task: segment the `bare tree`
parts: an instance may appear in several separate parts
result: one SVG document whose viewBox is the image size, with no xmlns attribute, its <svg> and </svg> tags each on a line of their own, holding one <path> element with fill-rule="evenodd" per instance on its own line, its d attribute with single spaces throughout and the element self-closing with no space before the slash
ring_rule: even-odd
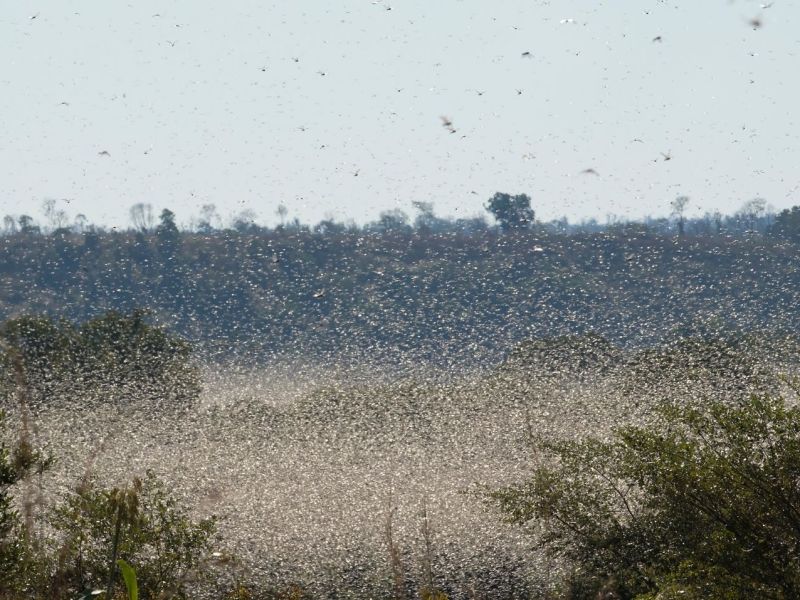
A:
<svg viewBox="0 0 800 600">
<path fill-rule="evenodd" d="M 757 221 L 766 213 L 766 200 L 759 198 L 755 198 L 744 203 L 737 213 L 737 215 L 745 225 L 746 231 L 750 233 L 755 232 Z"/>
<path fill-rule="evenodd" d="M 675 217 L 678 229 L 679 236 L 683 237 L 685 234 L 685 210 L 689 202 L 689 196 L 679 196 L 669 204 L 672 209 L 671 216 Z"/>
<path fill-rule="evenodd" d="M 66 212 L 62 209 L 57 208 L 57 200 L 53 199 L 45 199 L 42 204 L 44 215 L 48 223 L 48 227 L 51 232 L 66 227 L 68 223 L 68 217 Z"/>
<path fill-rule="evenodd" d="M 88 221 L 87 217 L 82 213 L 80 213 L 75 216 L 74 220 L 73 225 L 74 230 L 78 233 L 84 233 L 87 227 Z"/>
<path fill-rule="evenodd" d="M 288 210 L 286 206 L 282 203 L 277 207 L 276 213 L 279 217 L 281 222 L 281 226 L 283 226 L 285 222 L 285 219 L 288 213 Z"/>
<path fill-rule="evenodd" d="M 45 199 L 42 203 L 42 209 L 45 217 L 50 224 L 52 219 L 55 211 L 56 199 Z"/>
<path fill-rule="evenodd" d="M 155 220 L 151 204 L 147 203 L 138 203 L 131 206 L 129 211 L 131 222 L 134 228 L 135 229 L 144 233 L 152 231 L 155 223 Z"/>
<path fill-rule="evenodd" d="M 6 234 L 13 234 L 18 231 L 16 219 L 11 215 L 6 215 L 3 218 L 4 230 Z"/>
</svg>

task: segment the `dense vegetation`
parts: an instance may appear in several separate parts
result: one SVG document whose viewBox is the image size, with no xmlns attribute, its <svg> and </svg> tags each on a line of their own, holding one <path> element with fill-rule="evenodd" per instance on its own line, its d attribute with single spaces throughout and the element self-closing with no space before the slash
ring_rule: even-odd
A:
<svg viewBox="0 0 800 600">
<path fill-rule="evenodd" d="M 489 493 L 511 523 L 540 526 L 537 539 L 553 558 L 564 559 L 573 569 L 568 580 L 568 597 L 586 598 L 595 597 L 654 599 L 680 598 L 773 599 L 786 600 L 800 596 L 800 408 L 787 405 L 782 398 L 754 396 L 739 405 L 714 400 L 692 406 L 661 406 L 658 420 L 647 427 L 630 426 L 619 429 L 611 441 L 593 439 L 544 443 L 539 445 L 554 461 L 537 468 L 529 482 Z"/>
<path fill-rule="evenodd" d="M 187 598 L 187 585 L 208 575 L 208 565 L 215 559 L 212 551 L 216 526 L 213 518 L 194 523 L 186 512 L 166 490 L 166 486 L 150 473 L 143 479 L 134 477 L 128 486 L 122 488 L 100 489 L 89 479 L 82 481 L 54 507 L 35 506 L 36 501 L 23 491 L 24 487 L 11 487 L 27 481 L 38 472 L 40 476 L 47 470 L 50 460 L 36 451 L 25 460 L 19 457 L 25 446 L 17 445 L 13 450 L 2 443 L 0 450 L 0 595 L 4 599 L 30 598 L 53 599 L 89 598 L 114 588 L 114 579 L 118 578 L 117 559 L 123 557 L 134 564 L 142 599 Z M 12 502 L 11 489 L 19 491 L 23 515 L 19 513 Z M 206 572 L 198 571 L 204 561 Z M 122 597 L 115 593 L 110 597 Z"/>
<path fill-rule="evenodd" d="M 531 340 L 516 346 L 502 365 L 477 384 L 491 389 L 486 405 L 471 398 L 477 388 L 461 388 L 463 406 L 441 413 L 441 399 L 455 390 L 409 385 L 315 390 L 294 408 L 306 435 L 324 445 L 338 443 L 323 436 L 332 432 L 379 452 L 385 439 L 404 429 L 433 451 L 442 432 L 473 421 L 482 412 L 513 411 L 515 406 L 527 407 L 556 381 L 579 382 L 603 378 L 613 381 L 619 394 L 648 403 L 646 423 L 622 426 L 609 438 L 566 439 L 557 437 L 535 440 L 538 458 L 530 480 L 481 493 L 507 522 L 524 526 L 564 577 L 549 588 L 520 579 L 519 566 L 506 561 L 498 547 L 475 561 L 472 586 L 483 585 L 483 597 L 628 598 L 795 598 L 800 592 L 798 555 L 800 452 L 800 410 L 794 404 L 795 384 L 776 375 L 796 361 L 794 342 L 756 334 L 734 335 L 711 328 L 670 344 L 644 349 L 622 348 L 595 334 Z M 177 418 L 193 423 L 189 409 L 197 399 L 198 381 L 190 366 L 190 347 L 181 339 L 148 323 L 144 313 L 109 313 L 81 325 L 29 317 L 9 321 L 2 327 L 4 402 L 22 421 L 17 436 L 4 431 L 0 455 L 0 598 L 72 598 L 114 586 L 120 598 L 124 591 L 116 558 L 134 567 L 141 598 L 222 597 L 232 598 L 312 598 L 290 580 L 272 581 L 277 588 L 239 579 L 235 563 L 216 535 L 216 518 L 195 520 L 152 473 L 131 473 L 127 485 L 104 487 L 89 471 L 50 507 L 35 498 L 36 485 L 58 459 L 32 447 L 30 414 L 60 403 L 76 407 L 75 395 L 94 393 L 92 373 L 102 372 L 104 390 L 142 380 L 144 396 L 135 409 L 163 415 L 169 408 L 163 397 L 172 382 L 185 378 L 190 394 L 170 398 L 184 409 Z M 387 515 L 384 565 L 350 553 L 351 569 L 325 597 L 377 597 L 442 599 L 465 597 L 434 550 L 426 512 L 420 534 L 425 542 L 421 577 L 407 571 L 408 558 L 392 536 L 392 510 Z M 274 436 L 282 436 L 281 411 L 263 412 L 258 413 Z M 124 395 L 109 394 L 96 402 L 117 405 L 121 415 L 133 408 Z M 83 388 L 59 388 L 74 376 Z"/>
<path fill-rule="evenodd" d="M 124 594 L 117 558 L 134 568 L 141 598 L 226 597 L 231 599 L 327 597 L 458 598 L 793 598 L 800 595 L 799 538 L 800 419 L 793 382 L 778 375 L 796 370 L 800 259 L 800 207 L 772 216 L 756 201 L 734 215 L 687 219 L 685 198 L 673 202 L 673 219 L 635 223 L 537 223 L 529 197 L 497 194 L 485 206 L 498 226 L 477 218 L 452 221 L 435 217 L 431 204 L 419 203 L 415 222 L 396 210 L 363 227 L 327 221 L 311 227 L 295 222 L 268 229 L 243 216 L 224 229 L 207 206 L 202 219 L 182 231 L 169 210 L 157 221 L 145 204 L 134 207 L 130 231 L 102 230 L 82 222 L 69 226 L 52 204 L 44 228 L 28 217 L 8 218 L 0 249 L 0 403 L 13 419 L 0 433 L 0 598 L 73 598 L 111 587 Z M 373 515 L 382 531 L 381 551 L 338 544 L 346 561 L 296 569 L 257 547 L 262 579 L 241 579 L 236 556 L 219 540 L 217 517 L 199 518 L 171 492 L 171 483 L 132 466 L 123 483 L 96 478 L 91 468 L 44 501 L 48 475 L 68 449 L 37 448 L 36 419 L 61 420 L 67 414 L 131 423 L 127 431 L 169 423 L 146 447 L 163 446 L 169 454 L 185 430 L 194 450 L 201 442 L 239 445 L 238 461 L 257 448 L 301 460 L 366 461 L 407 451 L 414 461 L 527 462 L 535 445 L 530 478 L 467 495 L 479 508 L 485 500 L 496 524 L 502 519 L 530 533 L 531 556 L 504 547 L 492 536 L 473 545 L 469 568 L 458 566 L 460 548 L 436 547 L 425 502 L 420 525 L 421 560 L 400 540 L 391 497 L 384 515 Z M 293 403 L 271 404 L 252 396 L 232 406 L 199 407 L 203 360 L 219 358 L 260 361 L 294 352 L 312 362 L 321 356 L 399 355 L 485 367 L 472 379 L 365 382 L 314 386 Z M 278 494 L 302 494 L 287 464 Z M 106 432 L 68 431 L 69 439 L 101 438 Z M 625 420 L 602 433 L 597 417 Z M 532 565 L 545 565 L 546 575 L 525 572 Z M 475 455 L 481 445 L 497 456 Z"/>
<path fill-rule="evenodd" d="M 166 413 L 195 401 L 199 387 L 197 375 L 187 362 L 190 348 L 183 340 L 147 324 L 139 311 L 127 316 L 109 313 L 76 327 L 65 321 L 26 317 L 5 323 L 0 331 L 1 364 L 0 411 L 0 598 L 61 598 L 90 597 L 114 589 L 118 558 L 123 556 L 135 564 L 142 598 L 186 598 L 186 584 L 199 576 L 193 571 L 210 558 L 216 527 L 213 517 L 196 523 L 150 471 L 142 479 L 134 476 L 125 487 L 99 488 L 90 469 L 55 506 L 45 506 L 40 493 L 33 492 L 33 479 L 42 479 L 58 458 L 35 447 L 32 416 L 41 408 L 58 403 L 70 410 L 89 411 L 101 404 L 115 404 L 123 410 L 141 409 L 144 402 Z M 13 410 L 22 423 L 17 437 L 10 443 L 3 408 Z"/>
<path fill-rule="evenodd" d="M 24 375 L 29 407 L 34 408 L 57 399 L 58 403 L 74 402 L 80 410 L 86 410 L 98 403 L 129 405 L 143 402 L 159 406 L 161 410 L 176 410 L 191 404 L 200 392 L 199 372 L 190 361 L 191 346 L 185 341 L 147 323 L 145 313 L 138 310 L 129 315 L 110 312 L 77 325 L 65 320 L 55 321 L 46 317 L 22 317 L 5 322 L 0 328 L 0 340 L 7 347 L 14 349 L 15 354 L 5 353 L 0 364 L 0 396 L 9 397 L 19 384 L 18 376 L 14 368 L 14 359 L 25 366 Z"/>
<path fill-rule="evenodd" d="M 131 230 L 104 230 L 81 223 L 70 226 L 64 215 L 50 205 L 48 226 L 37 226 L 30 217 L 8 218 L 0 244 L 0 318 L 30 312 L 85 321 L 108 310 L 127 312 L 144 306 L 152 309 L 156 318 L 211 353 L 229 354 L 231 346 L 250 357 L 279 352 L 313 354 L 405 351 L 436 360 L 491 361 L 516 342 L 535 337 L 595 332 L 624 345 L 650 344 L 677 330 L 714 317 L 733 327 L 791 333 L 800 325 L 794 308 L 800 299 L 797 209 L 770 215 L 761 201 L 750 202 L 733 216 L 711 215 L 696 220 L 684 216 L 685 202 L 675 204 L 673 218 L 640 222 L 572 225 L 564 221 L 536 223 L 530 197 L 497 194 L 486 205 L 500 227 L 489 226 L 483 218 L 449 220 L 436 217 L 430 204 L 417 202 L 418 215 L 413 225 L 403 212 L 386 212 L 379 221 L 361 227 L 326 221 L 311 227 L 295 221 L 269 229 L 240 216 L 230 228 L 222 228 L 210 207 L 190 228 L 179 230 L 174 213 L 164 210 L 158 222 L 144 204 L 133 208 Z"/>
</svg>

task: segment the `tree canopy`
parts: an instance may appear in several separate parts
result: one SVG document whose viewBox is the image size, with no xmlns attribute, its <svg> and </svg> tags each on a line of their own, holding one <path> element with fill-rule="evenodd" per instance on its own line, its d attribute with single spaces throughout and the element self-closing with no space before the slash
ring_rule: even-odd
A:
<svg viewBox="0 0 800 600">
<path fill-rule="evenodd" d="M 71 399 L 86 403 L 96 401 L 127 403 L 144 400 L 162 404 L 165 408 L 184 406 L 197 398 L 200 390 L 199 373 L 190 360 L 191 348 L 187 342 L 147 322 L 147 313 L 138 310 L 126 315 L 112 311 L 78 325 L 65 320 L 56 321 L 46 317 L 22 317 L 8 321 L 0 327 L 0 338 L 7 350 L 0 356 L 0 387 L 6 402 L 18 384 L 13 371 L 11 349 L 19 354 L 30 396 L 29 401 L 36 406 Z"/>
<path fill-rule="evenodd" d="M 504 232 L 528 229 L 533 225 L 535 215 L 531 205 L 531 198 L 525 194 L 513 195 L 505 193 L 498 192 L 486 203 L 486 210 L 495 217 Z"/>
<path fill-rule="evenodd" d="M 594 597 L 651 599 L 678 598 L 724 598 L 729 599 L 770 598 L 781 600 L 800 597 L 800 460 L 800 409 L 779 397 L 753 396 L 741 403 L 716 400 L 688 405 L 664 405 L 651 425 L 620 427 L 611 440 L 555 441 L 538 444 L 549 459 L 536 469 L 529 481 L 490 492 L 489 497 L 508 521 L 538 531 L 536 539 L 551 557 L 566 564 L 571 597 Z"/>
<path fill-rule="evenodd" d="M 782 211 L 776 216 L 775 221 L 772 227 L 772 232 L 779 236 L 789 239 L 796 242 L 800 240 L 800 206 L 795 206 L 790 209 L 786 209 Z"/>
</svg>

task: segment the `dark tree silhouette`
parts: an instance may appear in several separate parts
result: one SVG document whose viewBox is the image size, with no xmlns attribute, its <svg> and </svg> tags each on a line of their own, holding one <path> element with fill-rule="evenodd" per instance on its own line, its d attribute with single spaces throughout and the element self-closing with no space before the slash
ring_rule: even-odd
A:
<svg viewBox="0 0 800 600">
<path fill-rule="evenodd" d="M 175 221 L 175 214 L 168 209 L 164 209 L 160 216 L 160 223 L 155 231 L 158 242 L 158 247 L 162 254 L 169 256 L 175 253 L 180 240 L 180 233 Z"/>
<path fill-rule="evenodd" d="M 485 207 L 488 212 L 492 214 L 497 221 L 504 232 L 529 229 L 534 221 L 534 212 L 531 206 L 531 200 L 529 196 L 523 194 L 512 196 L 509 194 L 498 192 L 487 202 Z"/>
<path fill-rule="evenodd" d="M 670 205 L 672 210 L 672 214 L 676 219 L 678 234 L 682 238 L 685 234 L 685 209 L 689 202 L 689 198 L 686 196 L 680 196 L 673 200 Z"/>
<path fill-rule="evenodd" d="M 775 221 L 771 228 L 771 232 L 776 235 L 795 241 L 800 240 L 800 206 L 794 206 L 790 209 L 786 209 L 780 212 L 775 219 Z"/>
</svg>

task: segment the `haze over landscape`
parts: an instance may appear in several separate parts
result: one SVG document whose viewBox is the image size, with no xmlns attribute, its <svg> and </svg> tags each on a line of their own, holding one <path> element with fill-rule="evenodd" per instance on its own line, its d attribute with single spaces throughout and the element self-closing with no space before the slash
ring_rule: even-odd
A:
<svg viewBox="0 0 800 600">
<path fill-rule="evenodd" d="M 213 3 L 203 0 L 117 4 L 47 0 L 5 7 L 0 22 L 0 600 L 736 600 L 800 598 L 800 132 L 797 120 L 800 5 L 785 1 L 586 1 L 372 0 Z"/>
</svg>

